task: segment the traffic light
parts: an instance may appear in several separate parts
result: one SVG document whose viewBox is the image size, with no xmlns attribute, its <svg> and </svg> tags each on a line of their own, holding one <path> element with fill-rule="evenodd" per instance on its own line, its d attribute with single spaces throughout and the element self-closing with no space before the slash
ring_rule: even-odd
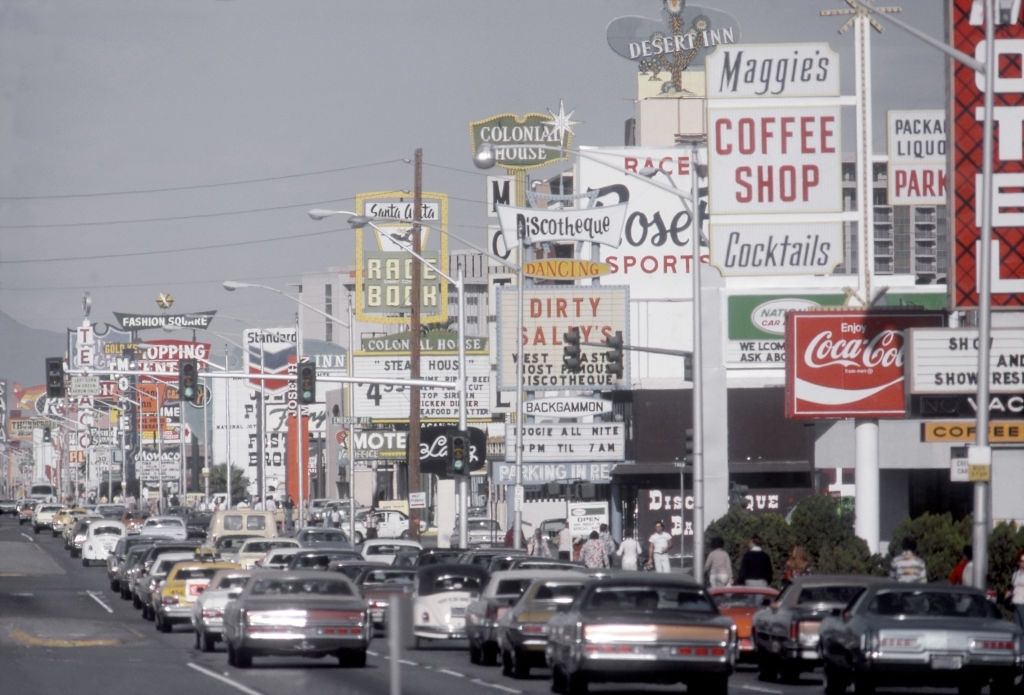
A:
<svg viewBox="0 0 1024 695">
<path fill-rule="evenodd" d="M 52 439 L 51 428 L 47 426 L 43 428 L 42 439 L 43 443 L 51 443 Z"/>
<path fill-rule="evenodd" d="M 685 431 L 685 454 L 688 459 L 693 455 L 694 447 L 694 430 L 691 428 L 687 428 Z"/>
<path fill-rule="evenodd" d="M 297 365 L 297 374 L 298 400 L 300 404 L 307 405 L 315 403 L 316 391 L 316 367 L 314 363 L 310 362 L 302 362 Z"/>
<path fill-rule="evenodd" d="M 63 359 L 59 357 L 49 357 L 45 359 L 46 383 L 46 394 L 48 398 L 63 398 L 66 392 L 65 377 L 63 363 Z"/>
<path fill-rule="evenodd" d="M 451 433 L 451 444 L 449 448 L 449 462 L 448 471 L 451 476 L 463 476 L 468 475 L 469 471 L 470 447 L 471 445 L 469 432 L 454 429 Z"/>
<path fill-rule="evenodd" d="M 573 373 L 579 373 L 582 369 L 581 352 L 580 341 L 581 343 L 580 329 L 577 327 L 571 327 L 563 336 L 564 345 L 563 352 L 563 365 L 566 370 Z"/>
<path fill-rule="evenodd" d="M 198 364 L 197 360 L 193 359 L 180 359 L 178 365 L 179 385 L 178 383 L 179 397 L 183 402 L 196 403 L 199 395 Z"/>
<path fill-rule="evenodd" d="M 616 331 L 614 335 L 605 337 L 605 344 L 611 349 L 605 353 L 606 359 L 606 372 L 618 379 L 622 379 L 623 375 L 623 339 L 621 331 Z"/>
</svg>

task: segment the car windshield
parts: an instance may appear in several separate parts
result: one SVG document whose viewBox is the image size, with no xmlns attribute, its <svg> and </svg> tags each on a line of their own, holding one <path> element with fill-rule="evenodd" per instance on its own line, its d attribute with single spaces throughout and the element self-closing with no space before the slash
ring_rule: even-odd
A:
<svg viewBox="0 0 1024 695">
<path fill-rule="evenodd" d="M 402 547 L 392 544 L 378 544 L 374 545 L 369 545 L 364 548 L 364 553 L 367 555 L 393 555 Z"/>
<path fill-rule="evenodd" d="M 328 578 L 322 579 L 295 579 L 291 578 L 273 579 L 268 578 L 257 580 L 253 585 L 250 591 L 251 595 L 284 595 L 307 594 L 329 595 L 340 596 L 344 595 L 348 596 L 353 595 L 348 583 Z"/>
<path fill-rule="evenodd" d="M 917 591 L 889 591 L 881 592 L 872 599 L 868 607 L 869 612 L 886 616 L 916 616 L 962 618 L 984 618 L 992 616 L 992 612 L 985 598 L 977 594 L 931 590 Z"/>
<path fill-rule="evenodd" d="M 588 598 L 585 608 L 598 611 L 663 611 L 667 610 L 708 613 L 716 613 L 715 608 L 708 597 L 700 591 L 688 588 L 649 586 L 602 586 L 595 589 Z"/>
<path fill-rule="evenodd" d="M 249 539 L 249 537 L 240 537 L 226 536 L 218 540 L 216 546 L 220 550 L 236 550 L 242 547 Z"/>
<path fill-rule="evenodd" d="M 312 529 L 304 532 L 303 536 L 304 540 L 325 543 L 344 543 L 348 540 L 346 534 L 340 531 L 334 530 L 326 530 Z"/>
<path fill-rule="evenodd" d="M 713 594 L 713 601 L 721 608 L 758 608 L 762 606 L 765 599 L 771 599 L 770 595 L 751 592 L 724 592 Z"/>
<path fill-rule="evenodd" d="M 798 597 L 797 605 L 808 605 L 831 604 L 845 606 L 863 590 L 862 586 L 834 586 L 810 586 L 802 588 Z"/>
<path fill-rule="evenodd" d="M 99 514 L 108 519 L 120 519 L 125 512 L 126 508 L 122 505 L 100 505 L 97 509 Z"/>
<path fill-rule="evenodd" d="M 266 552 L 275 548 L 288 547 L 295 547 L 294 541 L 280 540 L 271 540 L 249 541 L 242 546 L 242 552 L 249 553 L 258 553 L 265 554 Z"/>
<path fill-rule="evenodd" d="M 518 596 L 522 594 L 529 585 L 532 580 L 525 578 L 521 579 L 510 579 L 500 580 L 495 590 L 495 596 Z"/>
<path fill-rule="evenodd" d="M 181 519 L 170 517 L 166 518 L 150 518 L 145 523 L 145 527 L 183 527 L 184 523 Z"/>
<path fill-rule="evenodd" d="M 399 570 L 382 569 L 380 570 L 372 570 L 365 573 L 361 581 L 362 584 L 407 585 L 414 583 L 415 576 L 414 572 Z"/>
<path fill-rule="evenodd" d="M 105 535 L 114 535 L 121 536 L 121 528 L 116 526 L 108 526 L 99 525 L 91 527 L 91 531 L 94 536 Z"/>
<path fill-rule="evenodd" d="M 429 583 L 423 584 L 419 587 L 419 593 L 422 595 L 452 591 L 474 592 L 479 593 L 482 587 L 483 582 L 481 577 L 474 575 L 467 575 L 452 573 L 435 576 Z"/>
<path fill-rule="evenodd" d="M 217 570 L 214 568 L 200 567 L 202 568 L 179 568 L 174 578 L 181 581 L 193 579 L 210 579 Z"/>
</svg>

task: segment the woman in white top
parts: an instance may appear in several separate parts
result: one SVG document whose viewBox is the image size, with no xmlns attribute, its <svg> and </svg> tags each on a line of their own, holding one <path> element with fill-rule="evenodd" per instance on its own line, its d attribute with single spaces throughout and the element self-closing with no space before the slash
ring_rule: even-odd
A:
<svg viewBox="0 0 1024 695">
<path fill-rule="evenodd" d="M 622 541 L 615 553 L 621 560 L 621 568 L 625 570 L 632 570 L 634 571 L 638 569 L 638 561 L 640 553 L 640 546 L 634 538 L 631 530 L 626 530 Z"/>
<path fill-rule="evenodd" d="M 1017 555 L 1017 565 L 1011 579 L 1011 587 L 1007 592 L 1007 596 L 1011 601 L 1015 610 L 1015 618 L 1018 624 L 1024 627 L 1024 551 L 1020 551 Z"/>
</svg>

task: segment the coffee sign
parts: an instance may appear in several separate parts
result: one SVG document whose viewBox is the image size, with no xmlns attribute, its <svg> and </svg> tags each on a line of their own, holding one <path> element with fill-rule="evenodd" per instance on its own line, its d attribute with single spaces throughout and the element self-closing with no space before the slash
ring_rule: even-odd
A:
<svg viewBox="0 0 1024 695">
<path fill-rule="evenodd" d="M 904 387 L 905 335 L 911 327 L 942 327 L 944 315 L 939 312 L 884 310 L 852 310 L 848 311 L 794 311 L 788 315 L 786 327 L 786 416 L 793 419 L 888 418 L 903 418 L 907 409 Z"/>
</svg>

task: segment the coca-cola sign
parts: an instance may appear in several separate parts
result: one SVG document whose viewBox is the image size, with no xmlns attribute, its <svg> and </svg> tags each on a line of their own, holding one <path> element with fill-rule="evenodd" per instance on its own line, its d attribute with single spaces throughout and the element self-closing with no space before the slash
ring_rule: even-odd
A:
<svg viewBox="0 0 1024 695">
<path fill-rule="evenodd" d="M 787 313 L 786 328 L 786 416 L 792 419 L 901 418 L 907 413 L 904 385 L 905 333 L 911 327 L 942 327 L 945 315 L 939 312 L 903 310 L 851 310 L 847 311 L 795 311 Z"/>
</svg>

